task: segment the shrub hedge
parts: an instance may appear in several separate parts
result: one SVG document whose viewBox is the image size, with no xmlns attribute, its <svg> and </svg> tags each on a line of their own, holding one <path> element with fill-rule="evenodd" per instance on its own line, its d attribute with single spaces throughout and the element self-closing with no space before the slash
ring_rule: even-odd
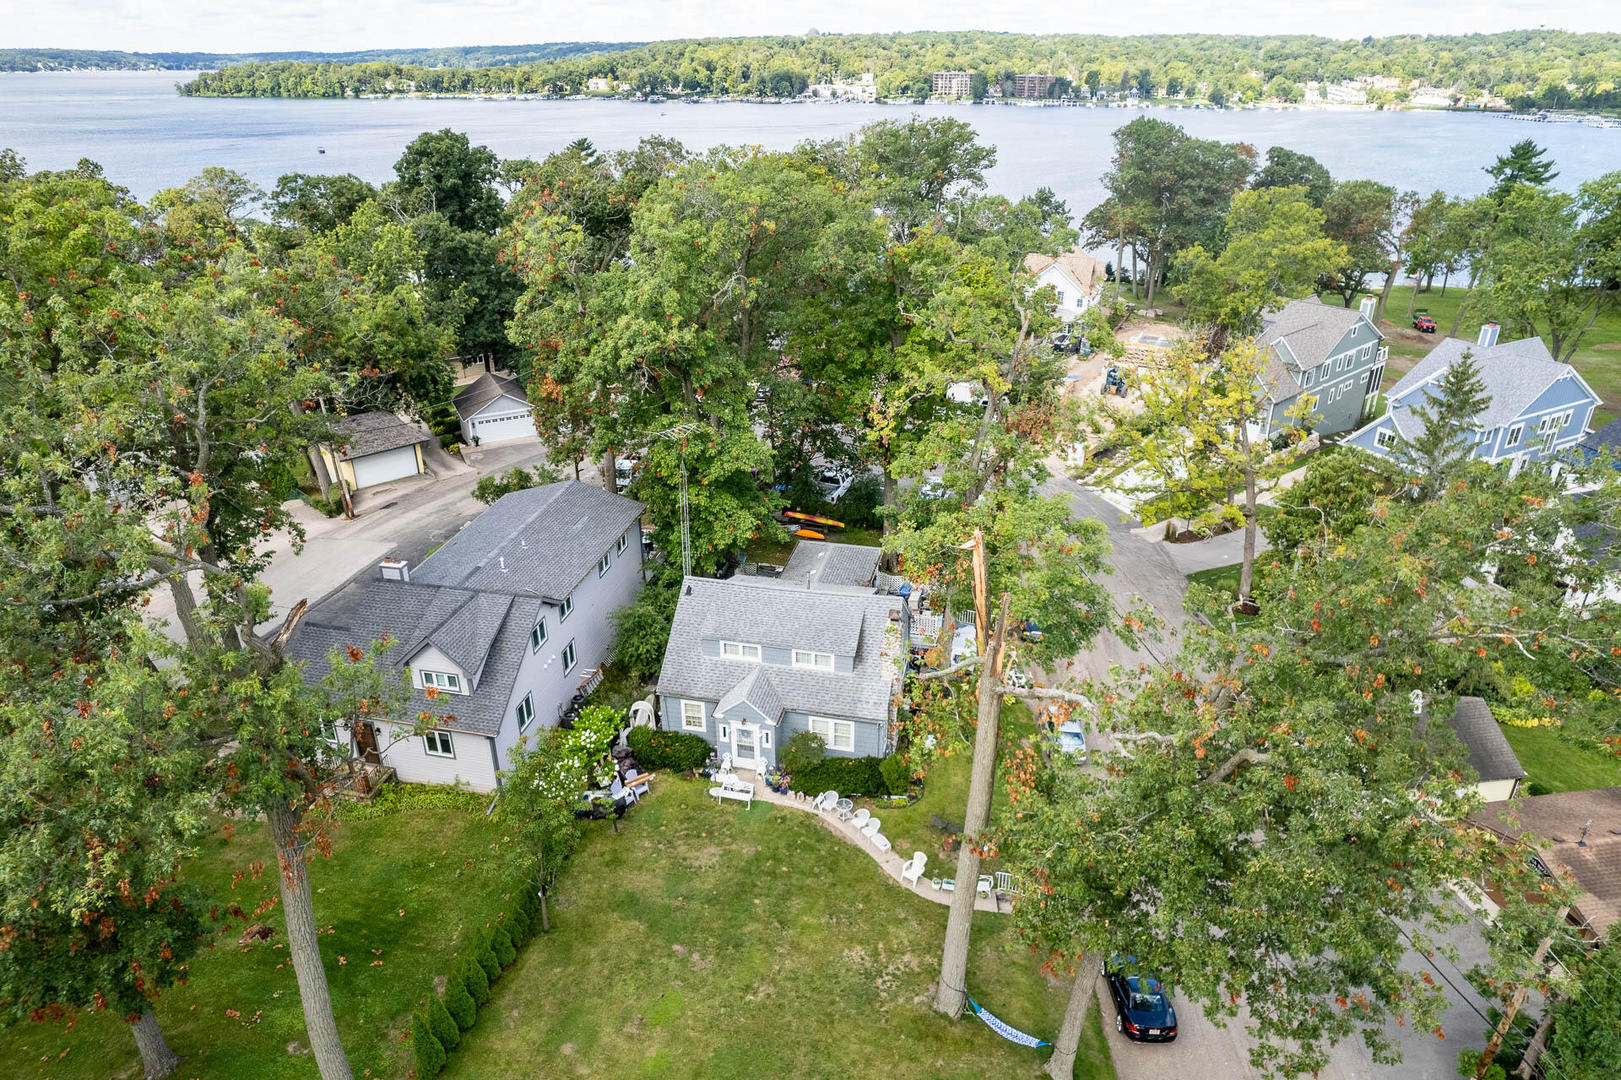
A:
<svg viewBox="0 0 1621 1080">
<path fill-rule="evenodd" d="M 490 1000 L 490 984 L 486 972 L 475 956 L 469 955 L 462 960 L 462 978 L 467 989 L 477 1006 L 485 1005 Z"/>
<path fill-rule="evenodd" d="M 498 961 L 502 968 L 510 966 L 516 957 L 516 949 L 508 927 L 503 923 L 497 923 L 490 933 L 491 945 Z"/>
<path fill-rule="evenodd" d="M 469 992 L 464 974 L 460 969 L 448 976 L 444 1002 L 446 1009 L 460 1030 L 464 1031 L 470 1029 L 476 1021 L 477 1004 Z"/>
<path fill-rule="evenodd" d="M 460 1039 L 460 1028 L 448 1009 L 444 1001 L 436 994 L 429 994 L 427 1017 L 434 1035 L 447 1054 L 458 1046 Z"/>
<path fill-rule="evenodd" d="M 899 754 L 894 754 L 882 760 L 880 770 L 889 795 L 901 795 L 907 792 L 911 783 L 911 770 L 905 757 Z"/>
<path fill-rule="evenodd" d="M 429 1078 L 437 1076 L 443 1069 L 447 1060 L 447 1055 L 442 1045 L 434 1034 L 425 1010 L 419 1010 L 413 1015 L 412 1028 L 412 1038 L 415 1061 L 415 1075 L 420 1078 Z"/>
<path fill-rule="evenodd" d="M 841 795 L 880 795 L 889 793 L 882 770 L 882 758 L 870 757 L 829 757 L 795 773 L 792 778 L 792 789 L 813 794 L 828 790 L 835 790 Z"/>
<path fill-rule="evenodd" d="M 688 733 L 665 731 L 638 727 L 631 729 L 627 737 L 627 743 L 636 761 L 644 770 L 669 769 L 678 772 L 686 772 L 700 768 L 707 762 L 712 752 L 710 745 L 700 736 Z"/>
</svg>

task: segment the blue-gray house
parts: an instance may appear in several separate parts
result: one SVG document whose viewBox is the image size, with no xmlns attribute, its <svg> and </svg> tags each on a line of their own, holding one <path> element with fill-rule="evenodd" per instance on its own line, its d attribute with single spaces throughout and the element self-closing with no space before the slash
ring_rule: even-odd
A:
<svg viewBox="0 0 1621 1080">
<path fill-rule="evenodd" d="M 782 746 L 797 732 L 812 731 L 822 737 L 829 756 L 884 756 L 893 749 L 893 729 L 908 650 L 902 598 L 876 592 L 877 549 L 842 545 L 815 545 L 840 550 L 824 554 L 824 565 L 797 570 L 793 559 L 781 579 L 738 576 L 727 580 L 687 578 L 682 586 L 657 687 L 662 727 L 701 735 L 721 753 L 730 753 L 737 768 L 763 770 L 774 767 Z"/>
<path fill-rule="evenodd" d="M 1555 361 L 1540 338 L 1534 337 L 1508 342 L 1497 342 L 1498 325 L 1487 323 L 1474 344 L 1446 337 L 1389 391 L 1387 412 L 1349 436 L 1348 445 L 1385 457 L 1400 439 L 1411 439 L 1421 433 L 1422 423 L 1411 411 L 1434 393 L 1447 368 L 1467 355 L 1478 368 L 1491 399 L 1468 436 L 1474 443 L 1473 457 L 1495 464 L 1507 462 L 1513 474 L 1527 463 L 1552 459 L 1584 440 L 1592 414 L 1600 399 L 1571 365 Z"/>
</svg>

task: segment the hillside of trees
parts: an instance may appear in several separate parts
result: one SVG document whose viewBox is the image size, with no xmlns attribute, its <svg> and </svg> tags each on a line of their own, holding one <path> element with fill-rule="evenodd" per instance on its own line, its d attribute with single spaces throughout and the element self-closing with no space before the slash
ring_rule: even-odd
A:
<svg viewBox="0 0 1621 1080">
<path fill-rule="evenodd" d="M 1621 107 L 1621 35 L 1535 31 L 1449 36 L 1412 35 L 1344 41 L 1318 37 L 1020 35 L 968 31 L 930 33 L 698 39 L 657 42 L 623 50 L 492 67 L 441 67 L 391 62 L 344 63 L 256 62 L 204 73 L 181 90 L 188 95 L 330 97 L 383 93 L 579 93 L 594 76 L 629 86 L 634 92 L 788 97 L 802 92 L 807 85 L 873 72 L 880 98 L 925 98 L 935 70 L 970 70 L 993 81 L 1018 73 L 1053 74 L 1078 87 L 1134 89 L 1144 96 L 1196 96 L 1218 101 L 1288 96 L 1287 89 L 1309 81 L 1336 82 L 1371 75 L 1506 99 L 1518 108 Z"/>
<path fill-rule="evenodd" d="M 0 49 L 0 71 L 97 70 L 205 70 L 246 63 L 329 63 L 350 64 L 382 62 L 430 67 L 482 67 L 531 63 L 635 48 L 640 42 L 556 42 L 505 46 L 466 46 L 406 49 L 377 49 L 343 52 L 307 51 L 236 53 L 191 52 L 138 52 L 43 48 Z"/>
</svg>

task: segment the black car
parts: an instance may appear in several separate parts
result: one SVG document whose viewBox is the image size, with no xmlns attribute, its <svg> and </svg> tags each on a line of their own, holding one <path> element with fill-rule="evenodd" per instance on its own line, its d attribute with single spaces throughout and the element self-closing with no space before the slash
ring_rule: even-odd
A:
<svg viewBox="0 0 1621 1080">
<path fill-rule="evenodd" d="M 1177 1033 L 1177 1019 L 1166 988 L 1159 981 L 1146 976 L 1128 973 L 1135 964 L 1135 958 L 1127 957 L 1123 964 L 1118 961 L 1102 964 L 1102 972 L 1116 1010 L 1116 1029 L 1134 1041 L 1153 1042 L 1173 1042 Z"/>
</svg>

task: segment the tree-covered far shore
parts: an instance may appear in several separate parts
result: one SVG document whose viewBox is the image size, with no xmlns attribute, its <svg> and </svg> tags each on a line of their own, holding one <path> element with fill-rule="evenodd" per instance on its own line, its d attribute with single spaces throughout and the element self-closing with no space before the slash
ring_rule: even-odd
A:
<svg viewBox="0 0 1621 1080">
<path fill-rule="evenodd" d="M 314 98 L 406 93 L 575 93 L 604 88 L 647 94 L 794 97 L 814 86 L 872 74 L 879 99 L 927 97 L 936 71 L 971 71 L 977 93 L 1017 74 L 1053 75 L 1063 90 L 1226 101 L 1299 99 L 1304 84 L 1369 80 L 1370 100 L 1401 104 L 1417 85 L 1454 91 L 1458 105 L 1499 98 L 1516 108 L 1621 108 L 1621 35 L 1528 30 L 1452 36 L 1409 35 L 1349 40 L 1304 36 L 1163 35 L 1123 37 L 1088 35 L 1020 35 L 979 31 L 693 39 L 659 42 L 613 51 L 491 66 L 434 66 L 391 62 L 333 63 L 260 61 L 204 72 L 180 89 L 186 95 Z"/>
</svg>

